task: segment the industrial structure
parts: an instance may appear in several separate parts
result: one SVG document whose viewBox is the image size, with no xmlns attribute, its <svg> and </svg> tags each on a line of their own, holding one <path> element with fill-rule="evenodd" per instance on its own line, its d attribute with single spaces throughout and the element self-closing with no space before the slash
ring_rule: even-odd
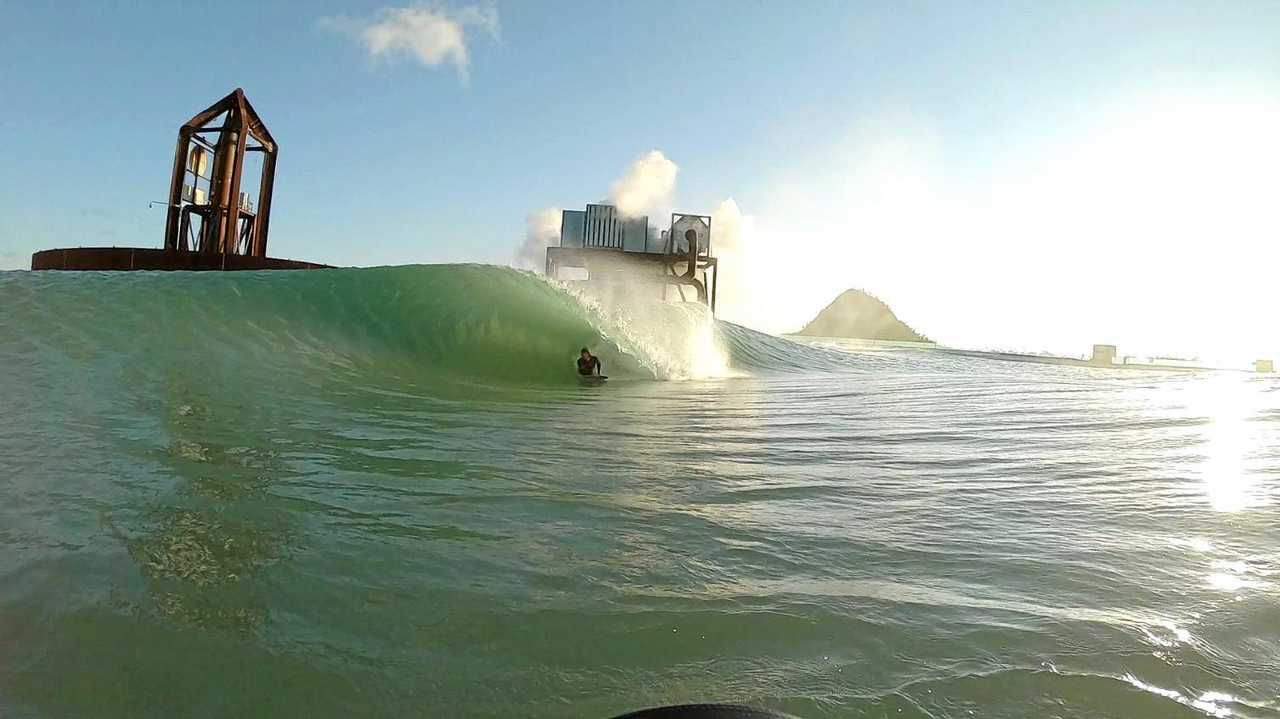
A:
<svg viewBox="0 0 1280 719">
<path fill-rule="evenodd" d="M 616 207 L 604 204 L 588 204 L 584 210 L 563 210 L 559 246 L 549 247 L 546 254 L 546 275 L 555 279 L 604 287 L 622 284 L 645 287 L 664 300 L 698 301 L 715 310 L 718 261 L 712 254 L 711 237 L 711 218 L 702 214 L 672 213 L 669 226 L 656 236 L 646 216 L 628 217 L 621 214 Z"/>
<path fill-rule="evenodd" d="M 1116 345 L 1102 344 L 1094 344 L 1092 348 L 1092 354 L 1089 363 L 1093 365 L 1104 366 L 1111 366 L 1116 363 L 1117 349 Z"/>
<path fill-rule="evenodd" d="M 89 247 L 43 250 L 32 255 L 32 269 L 91 270 L 244 270 L 321 268 L 325 265 L 266 256 L 274 179 L 279 147 L 240 87 L 229 94 L 185 123 L 179 129 L 168 198 L 163 248 Z M 258 177 L 244 180 L 246 161 L 251 158 L 262 165 Z"/>
</svg>

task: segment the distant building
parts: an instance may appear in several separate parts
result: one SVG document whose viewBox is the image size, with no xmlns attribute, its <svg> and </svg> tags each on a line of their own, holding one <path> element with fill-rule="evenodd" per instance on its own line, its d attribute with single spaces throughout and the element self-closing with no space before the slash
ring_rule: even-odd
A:
<svg viewBox="0 0 1280 719">
<path fill-rule="evenodd" d="M 1260 359 L 1255 362 L 1255 371 L 1258 373 L 1274 373 L 1274 365 L 1273 360 L 1267 359 Z"/>
<path fill-rule="evenodd" d="M 1092 364 L 1108 366 L 1115 364 L 1117 349 L 1116 345 L 1094 344 L 1092 354 L 1090 361 Z"/>
</svg>

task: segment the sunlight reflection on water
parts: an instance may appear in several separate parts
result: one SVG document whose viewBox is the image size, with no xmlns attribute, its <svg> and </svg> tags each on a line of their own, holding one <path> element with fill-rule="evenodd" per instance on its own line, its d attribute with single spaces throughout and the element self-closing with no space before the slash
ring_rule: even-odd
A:
<svg viewBox="0 0 1280 719">
<path fill-rule="evenodd" d="M 1206 498 L 1213 510 L 1229 513 L 1262 506 L 1268 502 L 1259 480 L 1260 476 L 1257 448 L 1264 446 L 1261 434 L 1266 425 L 1260 421 L 1263 397 L 1247 376 L 1216 373 L 1179 387 L 1177 391 L 1191 416 L 1200 417 L 1208 421 L 1203 430 L 1202 460 L 1197 468 Z"/>
</svg>

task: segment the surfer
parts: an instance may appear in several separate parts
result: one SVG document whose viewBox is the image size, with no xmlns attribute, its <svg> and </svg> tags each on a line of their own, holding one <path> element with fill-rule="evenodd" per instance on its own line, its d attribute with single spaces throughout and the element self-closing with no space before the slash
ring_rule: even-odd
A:
<svg viewBox="0 0 1280 719">
<path fill-rule="evenodd" d="M 600 360 L 589 352 L 588 348 L 585 347 L 581 349 L 580 356 L 577 361 L 577 367 L 579 374 L 585 376 L 600 375 L 602 367 Z"/>
</svg>

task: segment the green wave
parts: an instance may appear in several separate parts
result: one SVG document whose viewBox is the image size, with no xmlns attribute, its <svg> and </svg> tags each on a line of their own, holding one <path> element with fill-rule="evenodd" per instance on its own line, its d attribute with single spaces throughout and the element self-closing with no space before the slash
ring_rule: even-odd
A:
<svg viewBox="0 0 1280 719">
<path fill-rule="evenodd" d="M 829 367 L 831 357 L 791 342 L 713 320 L 702 305 L 616 302 L 611 306 L 582 298 L 527 272 L 486 265 L 433 265 L 284 272 L 191 273 L 0 273 L 0 302 L 7 310 L 0 319 L 0 346 L 13 362 L 65 363 L 70 369 L 90 361 L 105 365 L 104 371 L 136 375 L 151 368 L 180 369 L 189 376 L 273 381 L 288 369 L 311 377 L 327 372 L 367 372 L 484 383 L 545 384 L 575 382 L 573 367 L 579 347 L 589 347 L 602 358 L 606 373 L 617 378 L 666 379 L 721 376 L 747 370 Z"/>
</svg>

